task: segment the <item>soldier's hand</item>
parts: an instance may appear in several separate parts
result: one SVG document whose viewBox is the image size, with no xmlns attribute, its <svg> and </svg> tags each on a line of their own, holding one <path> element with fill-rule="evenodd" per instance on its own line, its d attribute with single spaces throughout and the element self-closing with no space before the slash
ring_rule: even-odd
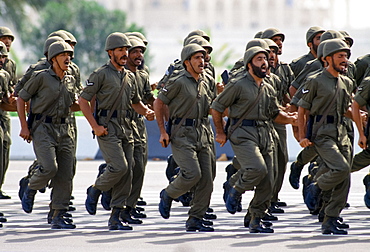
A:
<svg viewBox="0 0 370 252">
<path fill-rule="evenodd" d="M 21 130 L 19 136 L 29 143 L 32 141 L 32 137 L 28 128 L 21 128 Z"/>
<path fill-rule="evenodd" d="M 220 147 L 223 147 L 224 145 L 227 141 L 227 137 L 225 133 L 216 133 L 216 139 L 215 137 L 216 142 L 220 143 Z"/>
<path fill-rule="evenodd" d="M 222 92 L 223 92 L 224 88 L 225 87 L 223 83 L 219 83 L 219 81 L 216 85 L 218 95 L 219 94 Z"/>
<path fill-rule="evenodd" d="M 300 143 L 300 146 L 304 148 L 310 146 L 314 145 L 313 144 L 309 139 L 305 138 L 303 138 L 302 140 L 301 138 L 299 145 Z"/>
<path fill-rule="evenodd" d="M 358 145 L 361 147 L 359 148 L 366 149 L 367 147 L 367 138 L 366 136 L 362 134 L 362 135 L 359 136 Z"/>
<path fill-rule="evenodd" d="M 155 118 L 155 114 L 153 110 L 149 109 L 148 109 L 145 115 L 146 119 L 149 121 L 153 121 Z"/>
<path fill-rule="evenodd" d="M 169 136 L 167 133 L 164 133 L 160 135 L 160 139 L 159 142 L 161 143 L 162 147 L 166 148 L 169 144 L 170 141 Z"/>
<path fill-rule="evenodd" d="M 104 136 L 108 135 L 108 131 L 107 128 L 106 128 L 103 126 L 99 125 L 95 128 L 93 128 L 94 134 L 97 136 Z"/>
</svg>

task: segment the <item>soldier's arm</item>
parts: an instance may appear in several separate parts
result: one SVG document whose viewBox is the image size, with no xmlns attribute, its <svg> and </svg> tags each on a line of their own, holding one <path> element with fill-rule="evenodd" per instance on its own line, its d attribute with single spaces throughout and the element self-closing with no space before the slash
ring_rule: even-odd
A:
<svg viewBox="0 0 370 252">
<path fill-rule="evenodd" d="M 307 116 L 308 112 L 305 108 L 301 107 L 299 107 L 298 110 L 298 127 L 300 143 L 300 146 L 304 148 L 312 145 L 312 142 L 308 139 L 306 138 L 306 134 Z"/>
<path fill-rule="evenodd" d="M 357 101 L 353 101 L 352 106 L 352 118 L 356 125 L 359 135 L 358 145 L 363 149 L 366 149 L 367 147 L 367 139 L 364 133 L 364 129 L 360 111 L 360 106 Z"/>
<path fill-rule="evenodd" d="M 167 107 L 162 100 L 157 98 L 154 102 L 154 104 L 153 105 L 156 118 L 160 133 L 160 138 L 159 142 L 161 143 L 162 147 L 167 147 L 169 143 L 169 136 L 166 131 L 165 128 L 164 122 L 165 120 L 166 111 Z"/>
<path fill-rule="evenodd" d="M 27 119 L 26 121 L 25 106 L 26 102 L 21 98 L 19 97 L 17 100 L 17 106 L 18 116 L 20 121 L 21 129 L 19 136 L 25 140 L 25 141 L 30 142 L 32 139 L 30 132 L 30 131 L 28 128 Z"/>
<path fill-rule="evenodd" d="M 80 97 L 78 101 L 79 103 L 80 108 L 83 113 L 85 117 L 89 123 L 96 136 L 104 136 L 108 134 L 107 128 L 103 127 L 105 126 L 98 125 L 91 111 L 91 108 L 89 103 L 88 100 L 87 100 L 82 97 Z"/>
<path fill-rule="evenodd" d="M 211 109 L 211 112 L 213 120 L 216 130 L 216 139 L 215 137 L 216 142 L 220 143 L 220 145 L 222 148 L 227 141 L 227 137 L 224 131 L 223 124 L 222 112 L 220 112 L 214 109 Z"/>
<path fill-rule="evenodd" d="M 154 111 L 150 109 L 146 106 L 140 101 L 141 102 L 136 103 L 131 105 L 136 112 L 144 116 L 150 121 L 154 120 Z"/>
</svg>

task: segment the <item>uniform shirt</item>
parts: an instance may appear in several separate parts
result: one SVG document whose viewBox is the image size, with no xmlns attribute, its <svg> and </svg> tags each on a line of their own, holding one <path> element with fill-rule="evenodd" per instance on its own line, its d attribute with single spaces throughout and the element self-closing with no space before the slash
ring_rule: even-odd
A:
<svg viewBox="0 0 370 252">
<path fill-rule="evenodd" d="M 53 70 L 51 68 L 39 71 L 33 74 L 29 81 L 27 81 L 23 89 L 19 92 L 19 96 L 26 102 L 31 99 L 31 109 L 34 114 L 42 114 L 52 108 L 47 115 L 56 118 L 67 118 L 70 114 L 70 107 L 75 101 L 76 97 L 75 80 L 73 76 L 69 75 L 65 75 L 62 80 L 57 76 Z M 60 91 L 63 93 L 59 96 Z M 56 101 L 58 97 L 60 98 Z"/>
<path fill-rule="evenodd" d="M 131 110 L 131 104 L 135 104 L 140 102 L 140 98 L 138 94 L 137 89 L 135 82 L 135 76 L 130 72 L 124 69 L 121 71 L 117 71 L 117 70 L 110 61 L 94 71 L 89 77 L 86 83 L 86 86 L 82 92 L 80 96 L 85 99 L 89 101 L 96 95 L 96 98 L 98 102 L 98 110 L 109 110 L 113 105 L 119 94 L 125 75 L 128 75 L 127 81 L 125 84 L 124 91 L 122 96 L 120 105 L 118 106 L 116 110 L 121 111 Z"/>
<path fill-rule="evenodd" d="M 368 54 L 358 58 L 355 62 L 356 70 L 355 79 L 356 77 L 356 82 L 358 85 L 361 84 L 362 80 L 366 77 L 365 73 L 368 72 L 369 72 L 368 69 L 370 65 L 370 54 Z"/>
<path fill-rule="evenodd" d="M 253 104 L 261 89 L 262 85 L 265 85 L 264 89 L 264 93 L 259 100 L 258 103 L 244 119 L 255 120 L 268 121 L 272 119 L 275 119 L 279 112 L 278 102 L 276 98 L 276 93 L 273 87 L 264 80 L 263 81 L 260 88 L 255 82 L 252 76 L 246 71 L 245 74 L 233 79 L 227 84 L 224 90 L 213 102 L 211 108 L 222 113 L 227 108 L 229 108 L 229 118 L 240 118 L 249 107 Z"/>
<path fill-rule="evenodd" d="M 182 118 L 186 115 L 187 111 L 191 109 L 191 113 L 186 117 L 189 119 L 200 119 L 208 117 L 210 105 L 214 97 L 214 93 L 209 89 L 210 85 L 206 83 L 206 78 L 214 84 L 214 80 L 210 79 L 210 77 L 203 73 L 197 82 L 188 72 L 184 70 L 178 76 L 170 78 L 166 86 L 162 89 L 158 95 L 158 99 L 162 100 L 164 104 L 168 105 L 169 110 L 171 119 Z M 196 102 L 195 108 L 191 108 L 192 105 L 198 94 L 198 88 L 200 91 L 200 99 Z"/>
<path fill-rule="evenodd" d="M 358 103 L 360 107 L 362 107 L 366 105 L 369 110 L 370 92 L 370 77 L 365 77 L 362 82 L 359 86 L 355 95 L 354 100 Z"/>
<path fill-rule="evenodd" d="M 11 78 L 9 73 L 3 69 L 0 69 L 0 100 L 4 99 L 3 98 L 8 96 L 8 89 L 10 81 L 10 77 Z"/>
<path fill-rule="evenodd" d="M 276 90 L 279 103 L 282 104 L 284 96 L 289 93 L 289 88 L 294 79 L 294 75 L 289 65 L 285 63 L 281 62 L 277 64 L 276 68 L 270 68 L 272 73 L 276 74 L 279 78 L 281 83 L 280 82 L 280 87 Z"/>
<path fill-rule="evenodd" d="M 47 58 L 42 58 L 35 64 L 30 65 L 26 72 L 18 82 L 15 87 L 14 91 L 17 93 L 23 88 L 25 84 L 31 77 L 34 72 L 50 68 L 50 63 L 45 59 Z M 82 90 L 82 87 L 80 78 L 80 74 L 78 66 L 75 63 L 71 62 L 69 67 L 68 74 L 72 75 L 75 78 L 76 82 L 76 87 L 79 94 Z"/>
<path fill-rule="evenodd" d="M 311 116 L 323 115 L 330 103 L 336 92 L 337 86 L 338 84 L 340 89 L 337 99 L 328 114 L 335 117 L 334 118 L 342 117 L 346 112 L 350 105 L 351 93 L 353 89 L 353 82 L 348 77 L 341 75 L 337 78 L 333 76 L 325 69 L 324 70 L 310 77 L 305 84 L 304 90 L 302 97 L 298 103 L 298 105 L 310 111 Z"/>
<path fill-rule="evenodd" d="M 10 85 L 13 86 L 17 83 L 16 72 L 16 65 L 15 61 L 9 58 L 7 58 L 3 67 L 3 69 L 7 71 L 10 75 L 11 80 Z"/>
<path fill-rule="evenodd" d="M 294 76 L 298 76 L 298 74 L 302 71 L 305 66 L 307 62 L 315 59 L 314 55 L 310 52 L 298 58 L 293 60 L 289 65 L 294 74 Z"/>
</svg>

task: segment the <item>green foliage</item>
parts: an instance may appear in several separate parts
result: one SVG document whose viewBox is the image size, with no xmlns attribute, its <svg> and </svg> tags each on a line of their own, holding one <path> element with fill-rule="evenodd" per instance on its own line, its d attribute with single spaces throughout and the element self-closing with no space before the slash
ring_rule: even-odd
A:
<svg viewBox="0 0 370 252">
<path fill-rule="evenodd" d="M 75 48 L 75 57 L 74 62 L 80 67 L 82 79 L 85 79 L 93 70 L 102 65 L 108 60 L 107 54 L 104 50 L 105 40 L 110 33 L 118 31 L 122 32 L 131 31 L 138 31 L 143 32 L 143 30 L 134 24 L 126 25 L 126 14 L 118 10 L 109 11 L 94 1 L 76 0 L 69 1 L 48 1 L 44 8 L 39 10 L 39 15 L 38 22 L 34 25 L 23 26 L 20 34 L 23 43 L 29 50 L 31 54 L 32 64 L 38 58 L 43 55 L 42 51 L 44 42 L 51 32 L 61 29 L 71 32 L 76 38 L 78 42 Z"/>
</svg>

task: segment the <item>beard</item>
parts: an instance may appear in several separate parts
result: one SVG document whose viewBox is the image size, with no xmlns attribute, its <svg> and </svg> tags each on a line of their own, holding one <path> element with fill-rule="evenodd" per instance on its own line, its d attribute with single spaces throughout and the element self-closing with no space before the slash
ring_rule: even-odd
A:
<svg viewBox="0 0 370 252">
<path fill-rule="evenodd" d="M 116 64 L 122 67 L 126 65 L 127 61 L 127 56 L 125 56 L 119 57 L 114 54 L 113 53 L 114 60 Z M 124 59 L 124 63 L 122 64 L 120 63 L 122 59 L 123 61 Z"/>
<path fill-rule="evenodd" d="M 333 67 L 335 71 L 336 70 L 339 74 L 343 74 L 342 75 L 347 73 L 347 69 L 348 65 L 346 62 L 345 67 L 346 68 L 341 68 L 339 64 L 339 66 L 335 64 L 334 65 Z"/>
<path fill-rule="evenodd" d="M 262 70 L 262 66 L 265 66 L 265 64 L 264 64 L 260 67 L 255 66 L 251 61 L 252 70 L 255 75 L 260 78 L 262 78 L 266 77 L 266 72 L 263 72 Z"/>
</svg>

